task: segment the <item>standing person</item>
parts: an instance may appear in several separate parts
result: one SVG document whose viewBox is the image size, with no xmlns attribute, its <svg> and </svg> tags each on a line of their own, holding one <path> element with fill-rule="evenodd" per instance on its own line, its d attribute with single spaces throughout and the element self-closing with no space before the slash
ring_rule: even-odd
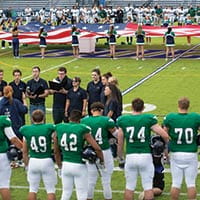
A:
<svg viewBox="0 0 200 200">
<path fill-rule="evenodd" d="M 117 117 L 119 117 L 121 115 L 119 102 L 117 96 L 117 90 L 116 86 L 112 84 L 108 84 L 105 88 L 104 93 L 106 97 L 106 101 L 104 111 L 104 116 L 106 116 L 110 117 L 114 120 L 116 121 Z"/>
<path fill-rule="evenodd" d="M 79 58 L 79 43 L 78 36 L 80 33 L 80 32 L 77 28 L 76 26 L 72 26 L 71 34 L 72 36 L 72 43 L 73 55 L 75 58 Z"/>
<path fill-rule="evenodd" d="M 2 200 L 11 200 L 10 189 L 9 190 L 10 185 L 11 171 L 10 163 L 7 156 L 8 144 L 8 140 L 13 144 L 19 149 L 23 148 L 22 147 L 22 143 L 17 137 L 13 131 L 11 127 L 11 120 L 7 117 L 9 116 L 2 116 L 4 115 L 0 116 L 0 164 L 0 178 L 1 176 L 0 183 L 0 194 L 2 198 Z"/>
<path fill-rule="evenodd" d="M 104 93 L 104 91 L 107 84 L 108 86 L 108 81 L 111 76 L 112 78 L 112 73 L 110 72 L 108 72 L 104 74 L 101 76 L 101 81 L 103 86 L 102 91 L 100 97 L 100 101 L 104 106 L 106 102 L 106 97 Z"/>
<path fill-rule="evenodd" d="M 139 58 L 139 54 L 141 53 L 141 57 L 143 61 L 144 59 L 144 49 L 145 37 L 145 33 L 142 28 L 142 25 L 138 25 L 138 28 L 136 32 L 135 31 L 136 43 L 136 60 L 140 59 Z"/>
<path fill-rule="evenodd" d="M 115 121 L 116 121 L 117 117 L 119 117 L 121 114 L 121 107 L 120 103 L 118 99 L 118 91 L 117 87 L 113 84 L 108 84 L 105 88 L 104 92 L 106 99 L 106 101 L 103 114 L 105 115 L 103 116 L 107 116 L 111 118 Z M 117 158 L 117 140 L 114 136 L 110 135 L 109 136 L 109 141 L 111 148 L 112 154 L 114 158 Z"/>
<path fill-rule="evenodd" d="M 4 87 L 8 84 L 7 83 L 4 79 L 3 81 L 4 71 L 3 69 L 0 69 L 0 100 L 3 96 L 3 91 Z"/>
<path fill-rule="evenodd" d="M 22 104 L 27 105 L 26 100 L 25 92 L 26 90 L 26 83 L 21 80 L 22 73 L 21 70 L 17 69 L 15 69 L 14 68 L 13 73 L 14 80 L 8 84 L 12 87 L 13 91 L 13 98 L 15 98 L 19 100 Z M 22 125 L 26 124 L 25 123 L 25 116 L 26 115 L 22 114 L 23 123 Z"/>
<path fill-rule="evenodd" d="M 174 37 L 175 39 L 175 33 L 173 32 L 171 27 L 168 27 L 168 29 L 164 36 L 165 40 L 166 48 L 166 61 L 168 60 L 169 52 L 171 52 L 172 58 L 173 60 L 174 58 L 174 50 L 175 42 Z"/>
<path fill-rule="evenodd" d="M 156 116 L 149 114 L 141 113 L 144 109 L 144 102 L 141 98 L 137 98 L 132 101 L 132 107 L 133 113 L 130 115 L 126 115 L 122 116 L 117 119 L 117 125 L 119 126 L 118 137 L 118 155 L 121 159 L 123 156 L 124 138 L 126 141 L 126 159 L 125 166 L 126 186 L 124 198 L 126 200 L 133 200 L 134 191 L 136 186 L 138 173 L 140 174 L 142 180 L 142 184 L 145 194 L 145 199 L 153 199 L 154 197 L 152 188 L 153 184 L 154 167 L 151 152 L 150 145 L 150 140 L 151 130 L 160 135 L 167 141 L 168 139 L 168 134 L 158 125 Z"/>
<path fill-rule="evenodd" d="M 66 99 L 66 95 L 68 92 L 72 87 L 72 81 L 67 75 L 67 69 L 64 67 L 60 67 L 58 70 L 58 75 L 53 81 L 58 83 L 61 84 L 61 88 L 60 90 L 56 90 L 50 89 L 49 92 L 51 94 L 53 94 L 53 120 L 55 124 L 61 123 L 62 121 L 67 122 L 68 122 L 68 120 L 65 116 L 65 109 Z"/>
<path fill-rule="evenodd" d="M 92 137 L 90 133 L 90 128 L 83 124 L 80 124 L 80 120 L 82 116 L 81 112 L 77 110 L 73 110 L 70 114 L 69 118 L 71 123 L 64 123 L 56 125 L 56 137 L 54 137 L 55 151 L 55 158 L 59 168 L 62 168 L 61 174 L 63 187 L 61 200 L 69 200 L 71 196 L 73 190 L 73 186 L 75 183 L 77 199 L 80 200 L 86 200 L 87 198 L 88 185 L 87 180 L 87 168 L 85 164 L 82 159 L 82 154 L 85 140 L 93 147 L 97 155 L 100 159 L 100 162 L 103 166 L 103 154 L 99 146 Z M 62 150 L 63 160 L 61 164 L 61 157 L 60 153 Z"/>
<path fill-rule="evenodd" d="M 25 12 L 26 20 L 26 24 L 30 23 L 32 18 L 32 8 L 31 8 L 28 6 L 27 6 L 24 11 Z"/>
<path fill-rule="evenodd" d="M 119 84 L 117 78 L 113 76 L 111 76 L 110 78 L 109 76 L 108 83 L 111 84 L 112 84 L 116 86 L 117 94 L 116 94 L 118 102 L 119 102 L 119 108 L 120 106 L 119 111 L 119 115 L 121 115 L 123 110 L 123 101 L 122 94 L 119 88 Z"/>
<path fill-rule="evenodd" d="M 47 200 L 56 200 L 55 193 L 55 186 L 57 182 L 57 179 L 54 166 L 54 163 L 51 156 L 52 150 L 51 151 L 52 144 L 52 140 L 53 134 L 55 130 L 55 126 L 52 124 L 45 124 L 45 116 L 42 110 L 35 110 L 32 114 L 32 120 L 33 124 L 24 126 L 20 129 L 20 133 L 24 136 L 23 147 L 23 157 L 25 166 L 28 170 L 27 173 L 29 185 L 29 189 L 28 200 L 36 200 L 40 182 L 42 177 L 47 193 Z"/>
<path fill-rule="evenodd" d="M 196 141 L 197 135 L 200 128 L 200 115 L 196 113 L 189 113 L 188 111 L 190 104 L 189 98 L 184 97 L 178 100 L 178 113 L 171 113 L 166 116 L 164 120 L 164 126 L 166 131 L 168 132 L 171 139 L 169 144 L 169 148 L 171 152 L 170 159 L 170 163 L 172 176 L 171 199 L 174 200 L 178 200 L 182 183 L 183 177 L 185 177 L 185 181 L 187 186 L 188 199 L 197 199 L 196 192 L 197 194 L 195 182 L 197 177 L 198 169 L 198 157 L 197 153 L 198 147 Z"/>
<path fill-rule="evenodd" d="M 40 78 L 40 69 L 38 66 L 34 66 L 32 69 L 32 74 L 33 78 L 27 82 L 26 95 L 30 100 L 30 116 L 31 116 L 33 111 L 39 109 L 43 111 L 45 114 L 45 99 L 48 95 L 48 85 L 45 79 Z"/>
<path fill-rule="evenodd" d="M 70 112 L 73 110 L 79 110 L 82 114 L 82 116 L 84 116 L 86 115 L 87 99 L 87 94 L 86 90 L 80 87 L 81 80 L 80 77 L 75 77 L 72 79 L 72 83 L 73 87 L 68 91 L 66 99 L 65 114 L 65 116 L 69 116 Z"/>
<path fill-rule="evenodd" d="M 19 33 L 18 28 L 19 27 L 15 26 L 14 27 L 12 30 L 12 39 L 13 53 L 14 58 L 19 58 L 19 40 L 18 35 Z"/>
<path fill-rule="evenodd" d="M 112 134 L 117 137 L 117 130 L 115 126 L 115 122 L 111 118 L 104 116 L 102 116 L 104 108 L 103 104 L 99 102 L 98 102 L 91 104 L 91 110 L 92 116 L 86 117 L 81 120 L 81 123 L 85 124 L 91 128 L 91 132 L 93 137 L 102 149 L 103 153 L 105 166 L 105 170 L 100 171 L 101 175 L 101 179 L 103 188 L 104 199 L 106 200 L 110 200 L 112 199 L 111 178 L 113 172 L 114 164 L 109 142 L 109 135 Z M 87 166 L 88 170 L 88 193 L 87 200 L 92 200 L 94 195 L 94 191 L 98 176 L 98 172 L 96 167 L 95 164 L 89 164 L 88 162 Z"/>
<path fill-rule="evenodd" d="M 46 30 L 45 32 L 44 27 L 40 27 L 39 34 L 38 35 L 40 39 L 40 44 L 39 44 L 41 51 L 41 58 L 43 59 L 45 55 L 45 50 L 47 46 L 46 39 L 47 35 L 48 37 Z"/>
<path fill-rule="evenodd" d="M 94 79 L 87 84 L 88 101 L 88 114 L 91 115 L 90 108 L 91 104 L 95 102 L 100 102 L 102 89 L 103 87 L 103 85 L 101 81 L 101 73 L 99 69 L 93 69 L 92 72 L 92 79 Z"/>
<path fill-rule="evenodd" d="M 114 26 L 115 25 L 111 24 L 107 33 L 107 34 L 109 38 L 110 53 L 111 59 L 115 59 L 116 44 L 116 38 L 117 32 L 114 28 Z"/>
<path fill-rule="evenodd" d="M 6 20 L 4 19 L 2 19 L 0 25 L 0 30 L 2 31 L 6 31 L 7 30 L 6 25 Z M 1 40 L 1 49 L 5 49 L 6 48 L 5 43 L 6 43 L 5 40 Z"/>
<path fill-rule="evenodd" d="M 22 104 L 18 99 L 13 98 L 13 91 L 12 87 L 8 85 L 9 86 L 5 86 L 3 92 L 4 92 L 4 96 L 0 102 L 0 115 L 6 115 L 10 118 L 12 123 L 12 127 L 16 135 L 21 139 L 22 139 L 22 135 L 19 132 L 20 127 L 24 124 L 23 123 L 22 115 L 24 115 L 28 112 L 27 105 Z"/>
</svg>

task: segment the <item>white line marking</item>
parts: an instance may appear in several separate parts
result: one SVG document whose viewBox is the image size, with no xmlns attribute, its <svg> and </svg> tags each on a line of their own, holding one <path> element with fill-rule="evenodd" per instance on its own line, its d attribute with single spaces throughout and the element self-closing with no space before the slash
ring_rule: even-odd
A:
<svg viewBox="0 0 200 200">
<path fill-rule="evenodd" d="M 49 68 L 40 72 L 40 74 L 47 72 L 60 67 L 67 64 L 71 63 L 77 60 L 77 58 L 75 58 L 71 60 L 63 63 Z M 28 79 L 32 77 L 32 75 L 28 75 L 30 76 L 27 76 L 21 79 L 24 80 Z"/>
<path fill-rule="evenodd" d="M 11 185 L 10 187 L 14 189 L 27 189 L 28 191 L 29 187 L 27 186 L 21 186 Z M 112 190 L 112 193 L 122 193 L 123 195 L 124 191 L 122 190 Z M 103 190 L 95 190 L 96 193 L 103 193 Z M 187 193 L 180 193 L 180 196 L 187 196 Z M 168 192 L 163 192 L 162 194 L 166 195 L 170 195 L 170 193 Z M 39 190 L 46 190 L 45 187 L 39 187 Z M 139 194 L 142 192 L 140 191 L 134 191 L 134 193 Z M 56 188 L 57 191 L 62 191 L 62 188 Z M 200 196 L 200 194 L 197 194 L 197 196 Z"/>
<path fill-rule="evenodd" d="M 180 58 L 186 53 L 200 46 L 200 44 L 197 45 L 185 51 L 174 59 L 165 64 L 151 73 L 135 83 L 131 86 L 122 92 L 122 96 L 126 95 L 128 93 L 134 89 L 135 88 L 142 84 L 147 80 L 153 77 L 158 73 L 165 69 L 166 68 L 174 62 L 178 60 Z"/>
</svg>

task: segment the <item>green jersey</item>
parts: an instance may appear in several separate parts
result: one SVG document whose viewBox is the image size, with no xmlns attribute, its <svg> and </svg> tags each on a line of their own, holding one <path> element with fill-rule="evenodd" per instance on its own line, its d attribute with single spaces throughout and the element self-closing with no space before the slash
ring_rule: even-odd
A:
<svg viewBox="0 0 200 200">
<path fill-rule="evenodd" d="M 55 126 L 52 124 L 34 124 L 30 125 L 26 125 L 20 128 L 20 132 L 25 138 L 29 151 L 29 156 L 32 158 L 51 158 L 52 148 L 52 135 L 55 130 Z"/>
<path fill-rule="evenodd" d="M 0 117 L 0 153 L 4 153 L 7 152 L 8 148 L 7 138 L 4 132 L 4 129 L 7 127 L 11 127 L 11 121 L 7 116 L 3 115 L 1 116 Z"/>
<path fill-rule="evenodd" d="M 126 142 L 126 154 L 139 153 L 150 153 L 151 151 L 150 147 L 150 143 L 151 127 L 156 124 L 157 124 L 157 117 L 151 114 L 140 114 L 138 115 L 128 115 L 120 116 L 117 120 L 117 125 L 121 128 L 122 128 Z"/>
<path fill-rule="evenodd" d="M 198 130 L 200 126 L 200 115 L 196 113 L 188 113 L 184 114 L 178 113 L 170 113 L 165 117 L 164 121 L 164 125 L 169 129 L 170 143 L 169 147 L 171 152 L 197 152 L 197 147 L 196 140 L 198 132 Z"/>
<path fill-rule="evenodd" d="M 57 132 L 58 143 L 62 152 L 63 157 L 63 161 L 77 163 L 83 163 L 82 158 L 82 154 L 85 141 L 84 139 L 84 135 L 91 132 L 90 128 L 83 124 L 75 123 L 72 122 L 68 123 L 63 123 L 56 125 L 56 134 Z"/>
<path fill-rule="evenodd" d="M 108 135 L 112 133 L 109 132 L 109 129 L 111 129 L 115 127 L 115 123 L 114 120 L 108 117 L 104 116 L 89 116 L 91 117 L 86 117 L 81 120 L 81 123 L 85 124 L 91 128 L 92 135 L 96 141 L 100 146 L 102 150 L 105 150 L 109 148 L 110 147 L 108 139 Z"/>
</svg>

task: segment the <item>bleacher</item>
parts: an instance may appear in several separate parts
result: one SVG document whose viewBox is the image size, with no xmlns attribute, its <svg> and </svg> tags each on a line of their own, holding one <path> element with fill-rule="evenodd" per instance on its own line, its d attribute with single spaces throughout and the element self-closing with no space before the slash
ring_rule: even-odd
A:
<svg viewBox="0 0 200 200">
<path fill-rule="evenodd" d="M 44 7 L 48 9 L 53 6 L 58 7 L 63 7 L 68 6 L 66 7 L 71 8 L 76 2 L 80 2 L 80 5 L 91 6 L 94 1 L 95 0 L 0 0 L 0 8 L 6 9 L 10 7 L 10 8 L 19 10 L 23 10 L 28 6 L 34 9 L 40 9 Z M 136 0 L 106 0 L 106 5 L 114 7 L 118 6 L 122 6 L 122 7 L 126 6 L 130 3 L 133 6 L 141 6 L 145 5 L 145 6 L 149 5 L 153 6 L 157 4 L 164 6 L 170 6 L 177 7 L 181 5 L 185 7 L 189 5 L 193 5 L 195 6 L 200 5 L 200 0 L 150 0 L 142 0 L 144 1 Z"/>
<path fill-rule="evenodd" d="M 45 7 L 45 8 L 49 8 L 50 6 L 50 1 L 48 0 L 0 0 L 1 4 L 0 7 L 4 9 L 10 8 L 19 10 L 23 10 L 25 9 L 23 8 L 30 7 L 34 9 L 39 9 Z"/>
</svg>

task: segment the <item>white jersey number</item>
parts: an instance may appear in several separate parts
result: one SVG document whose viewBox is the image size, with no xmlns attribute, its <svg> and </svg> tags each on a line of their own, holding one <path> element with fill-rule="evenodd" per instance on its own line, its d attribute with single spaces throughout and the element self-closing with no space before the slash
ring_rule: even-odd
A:
<svg viewBox="0 0 200 200">
<path fill-rule="evenodd" d="M 66 150 L 64 151 L 77 151 L 77 135 L 72 133 L 72 134 L 69 135 L 69 137 L 70 141 L 68 142 L 67 143 L 68 138 L 67 133 L 64 133 L 62 137 L 60 142 L 61 146 Z"/>
<path fill-rule="evenodd" d="M 102 128 L 98 128 L 96 134 L 95 133 L 95 138 L 96 142 L 100 145 L 103 144 L 102 133 Z"/>
<path fill-rule="evenodd" d="M 179 134 L 178 135 L 177 144 L 182 144 L 183 140 L 183 133 L 185 136 L 185 140 L 186 144 L 192 144 L 193 140 L 193 129 L 191 128 L 186 128 L 185 130 L 182 128 L 175 128 L 175 133 Z"/>
<path fill-rule="evenodd" d="M 145 142 L 145 127 L 141 127 L 139 131 L 140 132 L 138 132 L 136 137 L 141 141 L 139 142 L 143 142 L 141 143 Z M 129 134 L 130 132 L 129 139 L 129 143 L 133 143 L 134 142 L 133 138 L 135 134 L 135 127 L 127 127 L 126 130 Z"/>
<path fill-rule="evenodd" d="M 37 139 L 34 135 L 33 137 L 32 135 L 30 145 L 32 150 L 38 153 L 41 152 L 43 153 L 46 152 L 47 148 L 46 137 L 42 136 L 39 136 Z"/>
</svg>

